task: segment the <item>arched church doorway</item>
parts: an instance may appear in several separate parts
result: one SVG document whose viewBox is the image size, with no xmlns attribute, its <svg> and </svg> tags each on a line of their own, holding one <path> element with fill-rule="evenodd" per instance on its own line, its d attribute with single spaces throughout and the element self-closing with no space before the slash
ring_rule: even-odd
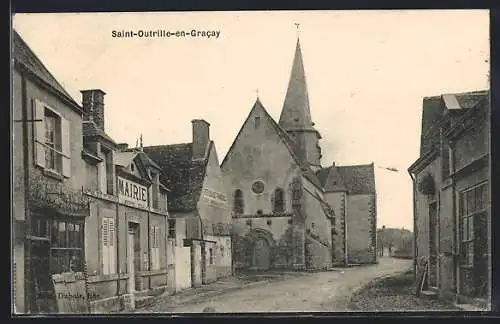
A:
<svg viewBox="0 0 500 324">
<path fill-rule="evenodd" d="M 266 239 L 262 238 L 257 238 L 254 243 L 253 248 L 253 268 L 257 270 L 265 270 L 269 269 L 270 265 L 270 259 L 271 255 L 270 251 L 270 247 Z"/>
</svg>

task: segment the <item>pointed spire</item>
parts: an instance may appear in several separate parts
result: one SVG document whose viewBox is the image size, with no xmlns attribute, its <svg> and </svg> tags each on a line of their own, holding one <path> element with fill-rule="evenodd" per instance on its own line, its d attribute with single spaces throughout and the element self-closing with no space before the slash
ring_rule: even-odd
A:
<svg viewBox="0 0 500 324">
<path fill-rule="evenodd" d="M 293 63 L 287 91 L 282 111 L 280 116 L 279 125 L 283 127 L 286 130 L 301 130 L 312 129 L 313 124 L 311 118 L 306 80 L 305 75 L 300 43 L 298 36 Z M 296 24 L 297 28 L 298 30 L 298 24 Z"/>
<path fill-rule="evenodd" d="M 140 142 L 140 150 L 143 151 L 143 136 L 141 132 L 139 140 Z"/>
</svg>

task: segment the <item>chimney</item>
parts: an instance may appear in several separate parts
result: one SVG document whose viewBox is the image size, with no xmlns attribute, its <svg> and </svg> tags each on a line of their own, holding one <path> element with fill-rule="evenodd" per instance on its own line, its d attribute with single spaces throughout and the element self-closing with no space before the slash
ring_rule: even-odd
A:
<svg viewBox="0 0 500 324">
<path fill-rule="evenodd" d="M 121 151 L 123 151 L 128 149 L 128 144 L 126 143 L 119 143 L 118 145 L 118 149 Z"/>
<path fill-rule="evenodd" d="M 104 130 L 104 98 L 105 92 L 99 89 L 93 89 L 91 90 L 84 90 L 80 91 L 82 94 L 82 103 L 84 114 L 84 121 L 94 121 L 98 128 Z"/>
<path fill-rule="evenodd" d="M 207 146 L 209 144 L 210 140 L 209 130 L 210 124 L 206 121 L 202 119 L 195 119 L 191 121 L 192 123 L 192 159 L 204 159 Z"/>
</svg>

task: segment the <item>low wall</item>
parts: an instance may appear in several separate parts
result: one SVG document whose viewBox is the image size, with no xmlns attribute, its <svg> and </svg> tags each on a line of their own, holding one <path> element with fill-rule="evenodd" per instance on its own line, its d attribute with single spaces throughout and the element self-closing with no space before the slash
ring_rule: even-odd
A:
<svg viewBox="0 0 500 324">
<path fill-rule="evenodd" d="M 307 236 L 305 244 L 306 244 L 306 267 L 310 269 L 322 269 L 331 266 L 331 256 L 332 250 L 328 247 L 322 244 L 311 237 Z"/>
</svg>

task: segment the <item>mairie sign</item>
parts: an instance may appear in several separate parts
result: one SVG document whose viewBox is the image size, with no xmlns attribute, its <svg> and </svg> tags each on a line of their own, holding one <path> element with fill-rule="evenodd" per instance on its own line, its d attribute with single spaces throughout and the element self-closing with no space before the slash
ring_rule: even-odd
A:
<svg viewBox="0 0 500 324">
<path fill-rule="evenodd" d="M 123 178 L 118 177 L 118 195 L 119 199 L 134 203 L 144 207 L 148 207 L 148 200 L 147 187 L 138 184 Z"/>
</svg>

